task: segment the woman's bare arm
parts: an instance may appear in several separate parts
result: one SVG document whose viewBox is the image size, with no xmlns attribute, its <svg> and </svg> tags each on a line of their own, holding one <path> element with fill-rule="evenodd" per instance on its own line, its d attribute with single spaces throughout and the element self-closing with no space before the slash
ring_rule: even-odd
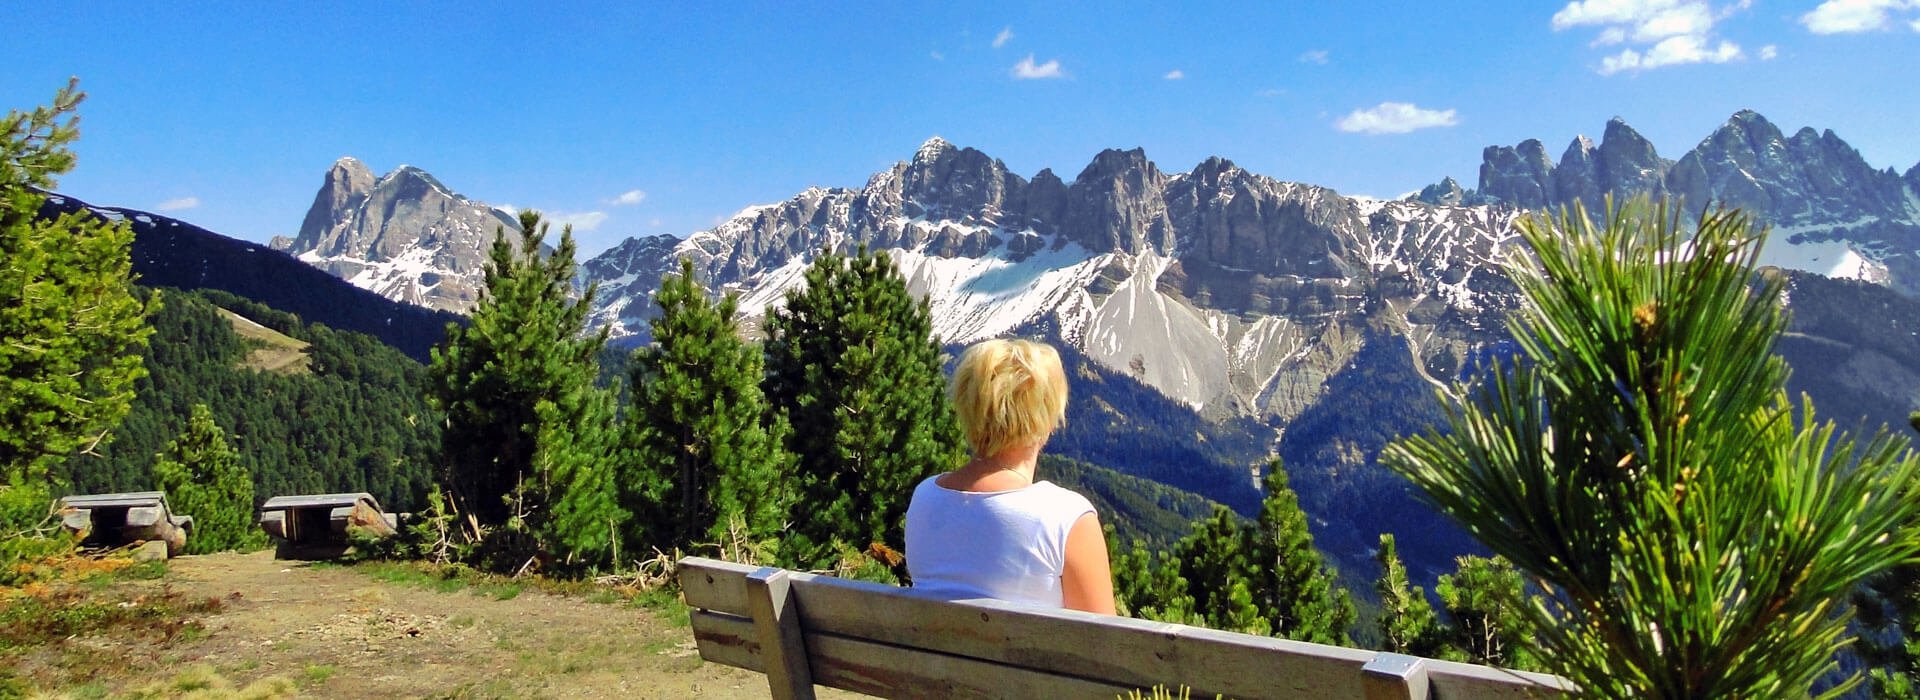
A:
<svg viewBox="0 0 1920 700">
<path fill-rule="evenodd" d="M 1063 603 L 1066 608 L 1111 615 L 1116 613 L 1114 590 L 1106 541 L 1096 514 L 1091 512 L 1081 516 L 1070 529 L 1065 546 L 1065 561 L 1062 579 Z"/>
</svg>

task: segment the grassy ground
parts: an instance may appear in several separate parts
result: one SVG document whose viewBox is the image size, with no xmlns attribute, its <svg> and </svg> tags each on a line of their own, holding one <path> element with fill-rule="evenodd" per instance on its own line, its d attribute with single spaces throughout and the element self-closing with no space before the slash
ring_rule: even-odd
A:
<svg viewBox="0 0 1920 700">
<path fill-rule="evenodd" d="M 243 365 L 250 369 L 287 374 L 305 374 L 310 371 L 311 357 L 307 352 L 308 343 L 282 334 L 223 308 L 219 310 L 238 334 L 254 345 Z"/>
<path fill-rule="evenodd" d="M 279 561 L 262 552 L 177 558 L 164 567 L 123 568 L 26 593 L 15 592 L 1 607 L 0 636 L 0 697 L 146 698 L 157 697 L 383 697 L 406 698 L 683 697 L 760 698 L 768 696 L 762 675 L 702 662 L 694 649 L 685 609 L 672 594 L 637 595 L 590 584 L 507 579 L 462 569 L 380 561 L 348 566 Z"/>
</svg>

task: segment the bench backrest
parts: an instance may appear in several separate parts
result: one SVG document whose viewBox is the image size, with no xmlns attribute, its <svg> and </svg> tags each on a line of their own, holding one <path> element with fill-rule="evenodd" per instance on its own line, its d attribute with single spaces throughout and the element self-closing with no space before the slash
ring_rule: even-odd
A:
<svg viewBox="0 0 1920 700">
<path fill-rule="evenodd" d="M 1556 676 L 1205 629 L 1185 625 L 1033 607 L 995 600 L 945 600 L 911 589 L 692 557 L 680 560 L 679 575 L 700 654 L 705 660 L 766 673 L 775 698 L 811 698 L 814 684 L 892 698 L 1004 697 L 1111 698 L 1158 685 L 1191 688 L 1193 697 L 1272 698 L 1504 698 L 1557 697 L 1570 685 Z"/>
</svg>

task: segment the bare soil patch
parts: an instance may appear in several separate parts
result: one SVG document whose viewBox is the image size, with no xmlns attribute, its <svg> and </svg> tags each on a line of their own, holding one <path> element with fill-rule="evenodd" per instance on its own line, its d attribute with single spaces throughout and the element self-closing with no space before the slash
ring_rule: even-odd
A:
<svg viewBox="0 0 1920 700">
<path fill-rule="evenodd" d="M 276 676 L 294 680 L 303 696 L 353 698 L 763 698 L 769 695 L 763 675 L 700 661 L 682 613 L 542 592 L 534 588 L 435 590 L 429 587 L 376 580 L 355 568 L 273 560 L 270 552 L 183 557 L 172 561 L 163 579 L 118 584 L 162 588 L 189 599 L 219 599 L 220 609 L 197 619 L 205 633 L 183 636 L 162 645 L 108 638 L 70 639 L 26 656 L 22 676 L 42 687 L 61 686 L 78 696 L 104 696 L 143 686 L 195 665 L 207 665 L 238 685 Z"/>
</svg>

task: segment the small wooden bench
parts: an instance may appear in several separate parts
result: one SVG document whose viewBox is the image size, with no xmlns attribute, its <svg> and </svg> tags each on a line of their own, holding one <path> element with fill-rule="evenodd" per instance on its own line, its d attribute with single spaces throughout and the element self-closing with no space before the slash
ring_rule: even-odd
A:
<svg viewBox="0 0 1920 700">
<path fill-rule="evenodd" d="M 164 492 L 157 491 L 139 492 L 67 496 L 60 499 L 58 506 L 64 528 L 73 533 L 84 535 L 83 545 L 100 546 L 118 546 L 141 542 L 163 542 L 164 557 L 180 556 L 193 529 L 192 516 L 172 514 Z"/>
<path fill-rule="evenodd" d="M 678 574 L 702 659 L 767 674 L 774 698 L 812 698 L 815 684 L 889 698 L 1116 698 L 1157 686 L 1190 688 L 1193 698 L 1271 698 L 1458 699 L 1558 697 L 1570 686 L 1557 676 L 1219 631 L 1169 623 L 1038 608 L 990 599 L 950 601 L 905 588 L 692 557 L 680 560 Z"/>
<path fill-rule="evenodd" d="M 328 559 L 340 557 L 352 547 L 351 531 L 358 530 L 375 537 L 385 538 L 396 535 L 404 514 L 386 513 L 372 495 L 365 493 L 335 493 L 273 497 L 261 506 L 258 523 L 276 544 L 276 559 Z"/>
</svg>

